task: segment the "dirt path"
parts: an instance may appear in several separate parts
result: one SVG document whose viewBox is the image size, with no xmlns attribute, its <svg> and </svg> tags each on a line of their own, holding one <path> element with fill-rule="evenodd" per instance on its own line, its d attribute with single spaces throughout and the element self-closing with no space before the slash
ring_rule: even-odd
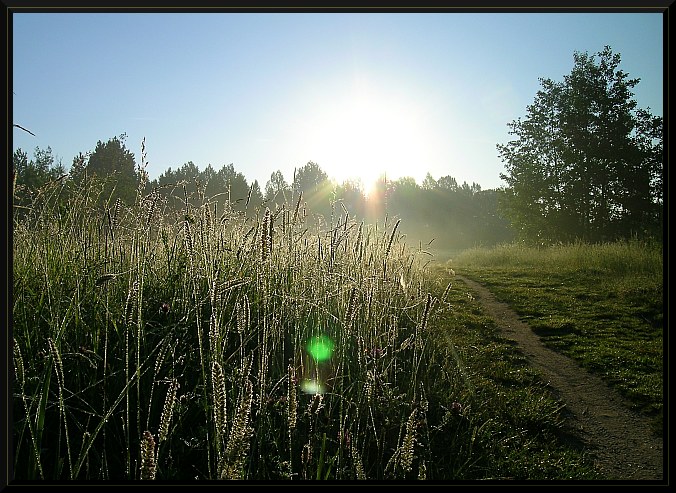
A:
<svg viewBox="0 0 676 493">
<path fill-rule="evenodd" d="M 545 347 L 540 340 L 507 304 L 497 301 L 493 294 L 480 284 L 457 274 L 456 279 L 464 282 L 482 304 L 487 314 L 494 319 L 506 338 L 515 341 L 534 366 L 549 382 L 554 391 L 565 404 L 569 413 L 570 425 L 580 433 L 589 452 L 594 455 L 598 467 L 610 480 L 663 480 L 663 443 L 651 431 L 647 420 L 631 411 L 623 402 L 622 398 L 599 378 L 589 373 L 572 360 Z"/>
</svg>

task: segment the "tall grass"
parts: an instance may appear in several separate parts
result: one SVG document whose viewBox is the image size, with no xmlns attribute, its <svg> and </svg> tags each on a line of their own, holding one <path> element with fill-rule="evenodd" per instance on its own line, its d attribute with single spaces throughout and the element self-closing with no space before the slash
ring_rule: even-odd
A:
<svg viewBox="0 0 676 493">
<path fill-rule="evenodd" d="M 635 240 L 592 244 L 580 242 L 543 247 L 533 247 L 518 243 L 500 245 L 492 248 L 477 247 L 463 251 L 452 259 L 452 263 L 468 268 L 477 267 L 486 268 L 515 267 L 536 269 L 543 272 L 561 271 L 584 272 L 598 274 L 611 274 L 615 276 L 637 275 L 650 277 L 663 275 L 663 244 L 656 242 L 643 242 Z"/>
<path fill-rule="evenodd" d="M 249 211 L 254 218 L 219 209 L 201 194 L 196 208 L 178 183 L 174 193 L 183 194 L 185 210 L 170 212 L 156 191 L 146 193 L 140 185 L 135 204 L 127 205 L 112 200 L 101 210 L 101 184 L 88 180 L 72 191 L 73 184 L 49 184 L 26 216 L 15 221 L 13 239 L 13 325 L 15 364 L 15 471 L 22 478 L 113 479 L 195 477 L 205 479 L 226 478 L 405 477 L 422 464 L 411 456 L 416 427 L 425 417 L 419 406 L 426 398 L 428 348 L 425 334 L 433 302 L 421 263 L 425 256 L 408 249 L 397 234 L 398 220 L 370 226 L 355 220 L 343 209 L 326 219 L 304 216 L 300 197 L 278 209 Z M 383 410 L 382 403 L 395 396 L 398 405 Z M 310 345 L 322 340 L 319 350 Z"/>
<path fill-rule="evenodd" d="M 267 205 L 240 213 L 218 208 L 199 186 L 192 197 L 182 183 L 173 184 L 168 193 L 183 200 L 182 211 L 170 210 L 158 190 L 147 191 L 141 182 L 133 205 L 102 196 L 105 184 L 89 178 L 77 185 L 67 181 L 49 183 L 13 223 L 14 469 L 17 479 L 74 480 L 353 479 L 460 479 L 570 477 L 597 477 L 581 453 L 559 445 L 560 405 L 499 337 L 466 293 L 428 271 L 429 252 L 408 247 L 399 232 L 399 220 L 385 217 L 381 223 L 365 224 L 336 202 L 330 217 L 308 216 L 300 194 L 273 210 Z"/>
</svg>

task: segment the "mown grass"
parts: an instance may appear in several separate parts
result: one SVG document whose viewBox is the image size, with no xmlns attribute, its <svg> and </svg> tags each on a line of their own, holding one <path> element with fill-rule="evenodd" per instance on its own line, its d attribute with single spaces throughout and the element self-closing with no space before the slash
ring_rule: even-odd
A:
<svg viewBox="0 0 676 493">
<path fill-rule="evenodd" d="M 178 183 L 174 193 L 185 198 L 185 210 L 171 212 L 156 193 L 139 188 L 136 203 L 129 207 L 113 201 L 103 210 L 97 207 L 103 187 L 92 180 L 73 192 L 64 207 L 65 182 L 48 184 L 13 230 L 13 410 L 14 472 L 18 480 L 161 480 L 178 481 L 226 479 L 287 480 L 486 480 L 507 478 L 519 480 L 601 479 L 579 443 L 565 431 L 562 408 L 539 377 L 504 339 L 465 290 L 429 267 L 430 253 L 407 247 L 394 219 L 370 226 L 358 221 L 336 203 L 331 218 L 306 216 L 301 195 L 274 212 L 265 207 L 248 216 L 214 208 L 208 196 L 189 197 Z"/>
<path fill-rule="evenodd" d="M 601 376 L 627 398 L 634 408 L 653 418 L 655 432 L 661 435 L 663 428 L 664 374 L 664 311 L 663 244 L 631 241 L 591 245 L 581 243 L 540 248 L 534 248 L 515 244 L 486 249 L 467 250 L 450 261 L 457 271 L 486 285 L 503 301 L 509 303 L 542 339 L 545 344 L 578 361 L 583 366 Z"/>
</svg>

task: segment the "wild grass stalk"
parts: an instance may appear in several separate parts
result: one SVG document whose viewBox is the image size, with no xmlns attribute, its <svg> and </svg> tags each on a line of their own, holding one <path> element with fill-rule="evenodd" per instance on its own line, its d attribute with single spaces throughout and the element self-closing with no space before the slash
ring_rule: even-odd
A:
<svg viewBox="0 0 676 493">
<path fill-rule="evenodd" d="M 73 479 L 73 463 L 71 454 L 70 439 L 70 435 L 68 431 L 68 423 L 66 411 L 64 403 L 64 394 L 65 380 L 63 364 L 60 353 L 55 343 L 52 338 L 48 338 L 49 350 L 51 354 L 53 365 L 57 379 L 58 395 L 60 417 L 64 430 L 68 463 L 70 474 L 70 479 Z M 59 438 L 61 435 L 60 428 L 59 430 Z"/>
<path fill-rule="evenodd" d="M 156 444 L 153 436 L 149 431 L 145 431 L 141 443 L 141 461 L 140 480 L 154 480 L 156 475 Z"/>
<path fill-rule="evenodd" d="M 247 378 L 240 394 L 240 397 L 226 446 L 218 467 L 220 479 L 245 479 L 245 467 L 250 444 L 249 440 L 254 431 L 249 425 L 252 410 L 253 390 L 253 385 Z"/>
<path fill-rule="evenodd" d="M 30 463 L 37 469 L 40 479 L 45 479 L 40 458 L 40 444 L 39 437 L 36 433 L 32 416 L 32 407 L 29 403 L 29 399 L 25 392 L 26 378 L 25 369 L 23 359 L 19 345 L 15 339 L 13 339 L 13 346 L 15 375 L 19 394 L 21 398 L 27 419 L 25 420 L 29 429 L 29 437 L 32 454 L 30 457 Z M 38 421 L 45 418 L 38 417 Z M 17 456 L 19 455 L 17 449 Z"/>
</svg>

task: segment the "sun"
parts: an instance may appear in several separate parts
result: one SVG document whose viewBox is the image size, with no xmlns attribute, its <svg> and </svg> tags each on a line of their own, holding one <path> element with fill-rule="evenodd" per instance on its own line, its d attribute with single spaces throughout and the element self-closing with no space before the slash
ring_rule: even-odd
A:
<svg viewBox="0 0 676 493">
<path fill-rule="evenodd" d="M 334 101 L 324 104 L 321 113 L 313 119 L 313 125 L 306 134 L 306 141 L 313 161 L 317 162 L 328 175 L 340 183 L 349 180 L 360 181 L 365 193 L 369 194 L 377 180 L 384 176 L 391 180 L 408 175 L 420 180 L 425 176 L 419 176 L 425 166 L 430 151 L 429 136 L 419 106 L 403 98 L 384 91 L 362 88 Z"/>
</svg>

